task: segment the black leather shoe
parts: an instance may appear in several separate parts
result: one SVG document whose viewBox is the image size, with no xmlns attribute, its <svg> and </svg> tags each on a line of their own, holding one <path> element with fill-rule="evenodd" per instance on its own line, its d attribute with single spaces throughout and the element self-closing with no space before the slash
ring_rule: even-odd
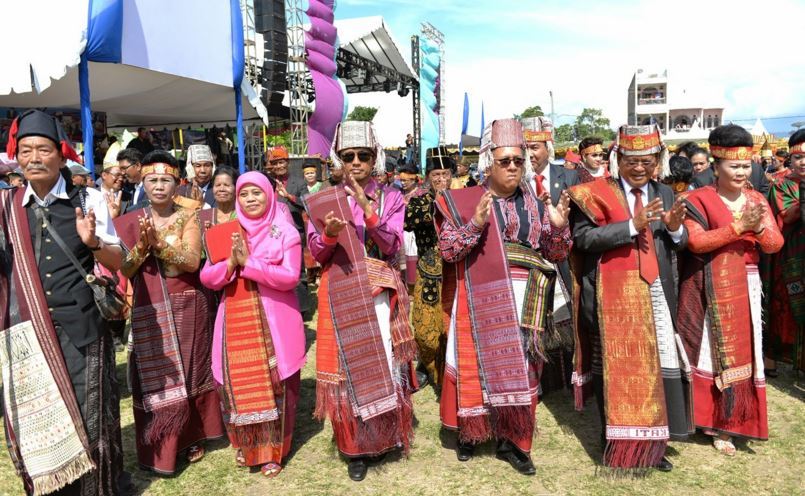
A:
<svg viewBox="0 0 805 496">
<path fill-rule="evenodd" d="M 664 472 L 670 472 L 673 468 L 673 464 L 665 457 L 662 458 L 662 459 L 656 467 L 659 471 Z"/>
<path fill-rule="evenodd" d="M 348 474 L 351 480 L 356 481 L 361 481 L 365 479 L 367 472 L 368 466 L 364 458 L 354 458 L 349 461 L 348 466 Z"/>
<path fill-rule="evenodd" d="M 517 471 L 521 474 L 531 476 L 536 473 L 536 469 L 529 455 L 522 453 L 508 443 L 506 442 L 499 445 L 496 455 L 498 459 L 506 461 Z"/>
<path fill-rule="evenodd" d="M 428 374 L 422 371 L 418 370 L 417 369 L 416 374 L 418 385 L 418 391 L 423 389 L 428 385 L 429 381 Z"/>
<path fill-rule="evenodd" d="M 469 443 L 463 443 L 459 442 L 456 449 L 457 457 L 458 461 L 464 462 L 469 461 L 473 457 L 474 453 L 474 445 Z"/>
</svg>

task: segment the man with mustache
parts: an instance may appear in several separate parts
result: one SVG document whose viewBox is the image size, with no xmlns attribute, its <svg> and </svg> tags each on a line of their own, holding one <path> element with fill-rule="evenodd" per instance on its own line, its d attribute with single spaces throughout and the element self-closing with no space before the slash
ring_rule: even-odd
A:
<svg viewBox="0 0 805 496">
<path fill-rule="evenodd" d="M 0 361 L 11 381 L 5 384 L 4 421 L 11 455 L 27 493 L 95 494 L 104 495 L 118 494 L 117 480 L 122 468 L 118 387 L 115 375 L 115 360 L 106 320 L 102 319 L 86 274 L 92 275 L 96 261 L 112 271 L 119 270 L 124 257 L 102 193 L 97 190 L 73 186 L 65 160 L 79 160 L 60 124 L 50 115 L 33 109 L 20 115 L 12 125 L 7 149 L 8 157 L 17 157 L 29 186 L 0 192 L 3 264 L 0 273 L 0 323 L 2 348 L 14 350 Z M 32 410 L 32 402 L 45 395 L 50 399 Z M 25 364 L 14 360 L 25 355 Z"/>
</svg>

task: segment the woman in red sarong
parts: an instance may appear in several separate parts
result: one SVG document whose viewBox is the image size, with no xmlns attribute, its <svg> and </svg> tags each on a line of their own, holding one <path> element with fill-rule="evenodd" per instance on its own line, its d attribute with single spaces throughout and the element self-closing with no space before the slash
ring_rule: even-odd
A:
<svg viewBox="0 0 805 496">
<path fill-rule="evenodd" d="M 121 240 L 129 250 L 121 271 L 133 284 L 133 301 L 131 319 L 133 348 L 128 360 L 134 411 L 138 463 L 142 468 L 163 474 L 174 474 L 178 454 L 185 450 L 188 462 L 198 462 L 204 455 L 203 440 L 221 437 L 225 434 L 220 409 L 220 400 L 212 379 L 210 356 L 212 340 L 212 295 L 199 284 L 198 271 L 202 252 L 200 230 L 196 212 L 182 208 L 174 203 L 179 171 L 175 158 L 163 151 L 154 151 L 144 157 L 142 168 L 144 188 L 151 206 L 117 218 L 114 223 Z"/>
<path fill-rule="evenodd" d="M 728 125 L 714 129 L 709 139 L 718 182 L 691 192 L 686 199 L 689 217 L 684 221 L 689 233 L 688 251 L 680 259 L 680 285 L 678 326 L 691 366 L 695 426 L 714 437 L 714 446 L 718 451 L 731 456 L 735 454 L 732 436 L 764 440 L 768 438 L 765 381 L 762 351 L 761 285 L 757 267 L 760 252 L 773 254 L 782 248 L 782 235 L 763 195 L 751 189 L 747 182 L 751 172 L 752 136 L 740 126 Z"/>
</svg>

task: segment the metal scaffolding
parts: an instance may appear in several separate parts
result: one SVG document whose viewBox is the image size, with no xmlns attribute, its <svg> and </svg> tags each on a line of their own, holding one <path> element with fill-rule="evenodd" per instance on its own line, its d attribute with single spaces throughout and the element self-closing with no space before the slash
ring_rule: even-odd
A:
<svg viewBox="0 0 805 496">
<path fill-rule="evenodd" d="M 445 39 L 443 33 L 428 22 L 421 23 L 421 32 L 424 37 L 432 41 L 439 47 L 440 55 L 439 78 L 439 145 L 445 144 L 445 76 Z"/>
<path fill-rule="evenodd" d="M 421 103 L 418 84 L 412 91 L 413 107 L 413 137 L 416 147 L 419 147 L 421 142 Z M 419 36 L 414 34 L 411 38 L 411 45 L 412 55 L 411 59 L 414 72 L 419 77 L 421 68 L 420 59 Z M 419 163 L 420 155 L 418 152 L 414 154 L 414 163 Z M 419 164 L 420 167 L 424 169 L 424 164 Z"/>
<path fill-rule="evenodd" d="M 308 115 L 310 111 L 310 87 L 308 81 L 309 76 L 306 63 L 303 0 L 285 0 L 288 44 L 288 68 L 287 72 L 290 101 L 291 133 L 291 154 L 301 156 L 307 154 L 307 131 Z"/>
</svg>

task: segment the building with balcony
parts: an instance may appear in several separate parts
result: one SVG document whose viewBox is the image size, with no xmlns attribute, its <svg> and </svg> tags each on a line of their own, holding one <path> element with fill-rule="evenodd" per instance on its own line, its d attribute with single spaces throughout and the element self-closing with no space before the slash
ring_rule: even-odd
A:
<svg viewBox="0 0 805 496">
<path fill-rule="evenodd" d="M 657 122 L 666 140 L 705 140 L 710 131 L 722 123 L 724 110 L 717 98 L 710 98 L 708 103 L 694 92 L 690 92 L 680 84 L 669 78 L 668 69 L 661 72 L 652 72 L 640 68 L 634 74 L 628 89 L 627 106 L 627 122 L 631 125 L 645 125 Z"/>
</svg>

